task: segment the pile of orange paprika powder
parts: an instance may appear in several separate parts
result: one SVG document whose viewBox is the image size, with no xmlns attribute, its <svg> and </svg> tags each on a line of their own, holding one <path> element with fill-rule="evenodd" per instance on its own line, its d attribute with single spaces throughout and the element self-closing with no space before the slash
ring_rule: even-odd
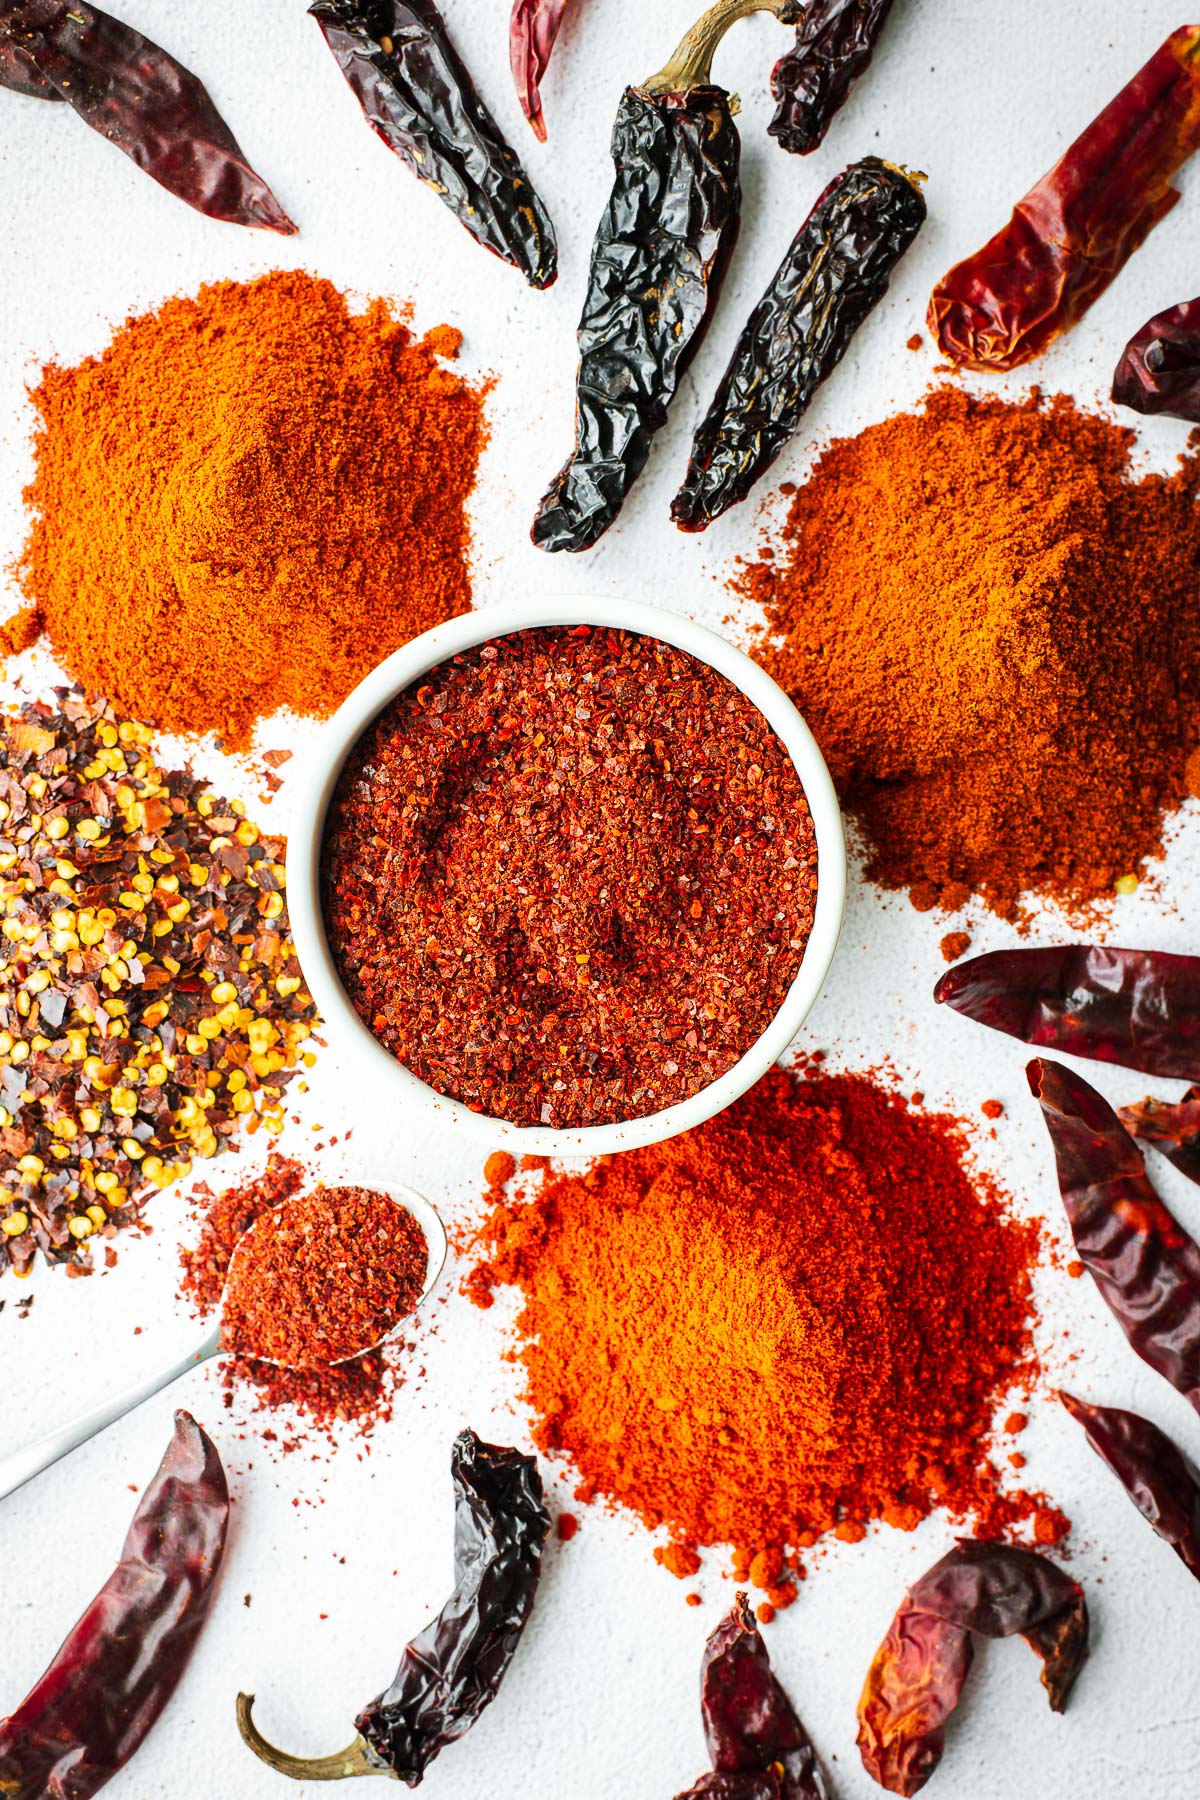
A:
<svg viewBox="0 0 1200 1800">
<path fill-rule="evenodd" d="M 826 1534 L 856 1542 L 874 1519 L 909 1530 L 936 1507 L 971 1521 L 980 1535 L 1025 1535 L 1042 1544 L 1058 1542 L 1069 1522 L 1041 1496 L 1015 1487 L 1023 1460 L 1013 1437 L 1026 1422 L 1018 1407 L 1040 1374 L 1032 1342 L 1032 1275 L 1042 1245 L 1038 1225 L 1014 1218 L 1005 1196 L 973 1162 L 965 1129 L 951 1117 L 923 1112 L 876 1076 L 825 1072 L 818 1057 L 803 1071 L 774 1070 L 726 1113 L 671 1141 L 599 1161 L 585 1173 L 559 1173 L 530 1158 L 517 1174 L 507 1154 L 488 1159 L 490 1211 L 479 1230 L 466 1291 L 483 1307 L 504 1284 L 520 1288 L 517 1351 L 539 1450 L 567 1457 L 578 1476 L 577 1498 L 618 1504 L 669 1536 L 656 1555 L 681 1578 L 697 1572 L 702 1547 L 731 1545 L 735 1575 L 765 1589 L 764 1617 L 793 1598 L 805 1551 Z"/>
</svg>

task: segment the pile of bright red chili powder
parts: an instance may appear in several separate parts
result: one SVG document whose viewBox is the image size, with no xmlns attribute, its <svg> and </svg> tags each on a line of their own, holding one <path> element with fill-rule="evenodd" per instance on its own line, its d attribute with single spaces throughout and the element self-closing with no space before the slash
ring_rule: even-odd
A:
<svg viewBox="0 0 1200 1800">
<path fill-rule="evenodd" d="M 350 755 L 329 814 L 324 851 L 324 907 L 330 945 L 347 992 L 376 1037 L 425 1082 L 481 1111 L 522 1124 L 580 1126 L 644 1116 L 692 1095 L 729 1070 L 769 1025 L 800 965 L 812 925 L 817 881 L 815 833 L 799 778 L 784 746 L 752 703 L 723 676 L 680 650 L 651 638 L 585 626 L 524 631 L 464 653 L 395 700 Z"/>
<path fill-rule="evenodd" d="M 580 1478 L 579 1497 L 618 1502 L 672 1538 L 660 1558 L 680 1576 L 695 1571 L 701 1546 L 732 1545 L 738 1577 L 761 1578 L 772 1604 L 786 1604 L 798 1553 L 826 1532 L 855 1541 L 876 1518 L 908 1530 L 935 1507 L 973 1520 L 984 1535 L 1026 1524 L 1039 1542 L 1055 1542 L 1067 1524 L 1040 1496 L 1006 1488 L 994 1458 L 997 1407 L 1014 1433 L 1025 1421 L 1011 1406 L 1037 1375 L 1031 1337 L 1031 1275 L 1040 1248 L 1038 1227 L 1013 1218 L 1004 1195 L 972 1163 L 963 1129 L 953 1118 L 921 1112 L 869 1075 L 823 1073 L 818 1065 L 802 1077 L 777 1069 L 724 1114 L 673 1140 L 602 1161 L 584 1174 L 539 1171 L 505 1199 L 497 1183 L 512 1165 L 490 1164 L 493 1201 L 467 1291 L 483 1306 L 502 1283 L 520 1288 L 519 1349 L 538 1447 L 567 1456 Z"/>
</svg>

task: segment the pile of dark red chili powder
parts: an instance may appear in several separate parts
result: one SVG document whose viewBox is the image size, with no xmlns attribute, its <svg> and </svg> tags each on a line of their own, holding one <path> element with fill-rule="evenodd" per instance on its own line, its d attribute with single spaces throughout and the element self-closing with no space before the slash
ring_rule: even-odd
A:
<svg viewBox="0 0 1200 1800">
<path fill-rule="evenodd" d="M 602 1161 L 585 1174 L 541 1171 L 492 1209 L 467 1290 L 484 1306 L 503 1283 L 520 1288 L 519 1349 L 538 1447 L 567 1456 L 580 1477 L 580 1496 L 618 1503 L 671 1535 L 663 1560 L 679 1575 L 694 1571 L 700 1546 L 733 1545 L 739 1572 L 762 1571 L 785 1600 L 784 1568 L 825 1532 L 853 1541 L 876 1518 L 908 1530 L 935 1507 L 973 1518 L 983 1535 L 1027 1524 L 1039 1542 L 1055 1541 L 1067 1523 L 1038 1496 L 1004 1487 L 994 1458 L 998 1406 L 1014 1431 L 1025 1422 L 1008 1408 L 1037 1376 L 1031 1337 L 1031 1273 L 1040 1248 L 1037 1226 L 1014 1219 L 1003 1194 L 972 1164 L 964 1131 L 953 1118 L 920 1112 L 866 1074 L 825 1074 L 816 1066 L 803 1078 L 777 1068 L 726 1113 L 671 1141 Z"/>
<path fill-rule="evenodd" d="M 424 1081 L 478 1110 L 519 1123 L 582 1126 L 643 1116 L 683 1100 L 725 1073 L 759 1037 L 778 1009 L 800 965 L 812 925 L 817 881 L 816 837 L 802 787 L 786 749 L 751 702 L 721 674 L 676 648 L 646 637 L 584 626 L 523 631 L 465 653 L 398 698 L 352 751 L 331 807 L 324 848 L 324 907 L 331 949 L 352 1003 L 380 1041 Z"/>
</svg>

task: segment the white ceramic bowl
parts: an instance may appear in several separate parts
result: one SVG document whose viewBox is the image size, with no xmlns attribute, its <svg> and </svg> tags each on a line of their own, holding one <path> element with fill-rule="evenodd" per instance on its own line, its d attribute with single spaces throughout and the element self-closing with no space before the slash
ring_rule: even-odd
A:
<svg viewBox="0 0 1200 1800">
<path fill-rule="evenodd" d="M 288 851 L 288 894 L 291 925 L 301 965 L 335 1051 L 358 1064 L 364 1076 L 387 1080 L 398 1097 L 420 1103 L 442 1128 L 515 1153 L 584 1156 L 624 1150 L 664 1140 L 717 1114 L 750 1088 L 785 1051 L 817 999 L 829 969 L 840 933 L 846 888 L 846 852 L 841 817 L 832 781 L 814 738 L 791 701 L 759 665 L 715 633 L 676 614 L 633 601 L 578 597 L 487 606 L 434 628 L 392 654 L 359 685 L 325 725 L 298 784 Z M 345 758 L 367 728 L 398 693 L 442 663 L 469 648 L 523 629 L 583 623 L 629 631 L 668 642 L 721 672 L 755 704 L 787 748 L 802 783 L 813 820 L 818 851 L 818 887 L 814 923 L 800 969 L 771 1024 L 733 1067 L 697 1094 L 666 1109 L 624 1122 L 571 1129 L 519 1126 L 478 1113 L 432 1089 L 384 1049 L 357 1014 L 341 984 L 325 937 L 320 896 L 320 864 L 325 815 Z"/>
</svg>

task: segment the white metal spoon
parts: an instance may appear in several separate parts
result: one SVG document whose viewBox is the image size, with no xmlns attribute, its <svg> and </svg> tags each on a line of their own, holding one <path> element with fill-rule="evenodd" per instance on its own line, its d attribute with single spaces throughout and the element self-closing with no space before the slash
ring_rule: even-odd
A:
<svg viewBox="0 0 1200 1800">
<path fill-rule="evenodd" d="M 69 1422 L 0 1459 L 0 1500 L 7 1496 L 42 1471 L 204 1361 L 223 1352 L 220 1319 L 198 1348 Z M 447 1238 L 440 1216 L 429 1201 L 408 1187 L 391 1187 L 383 1191 L 412 1214 L 425 1233 L 428 1255 L 426 1280 L 416 1306 L 427 1300 L 444 1267 L 447 1255 Z M 407 1322 L 403 1318 L 376 1344 L 363 1346 L 360 1355 L 388 1340 Z"/>
</svg>

